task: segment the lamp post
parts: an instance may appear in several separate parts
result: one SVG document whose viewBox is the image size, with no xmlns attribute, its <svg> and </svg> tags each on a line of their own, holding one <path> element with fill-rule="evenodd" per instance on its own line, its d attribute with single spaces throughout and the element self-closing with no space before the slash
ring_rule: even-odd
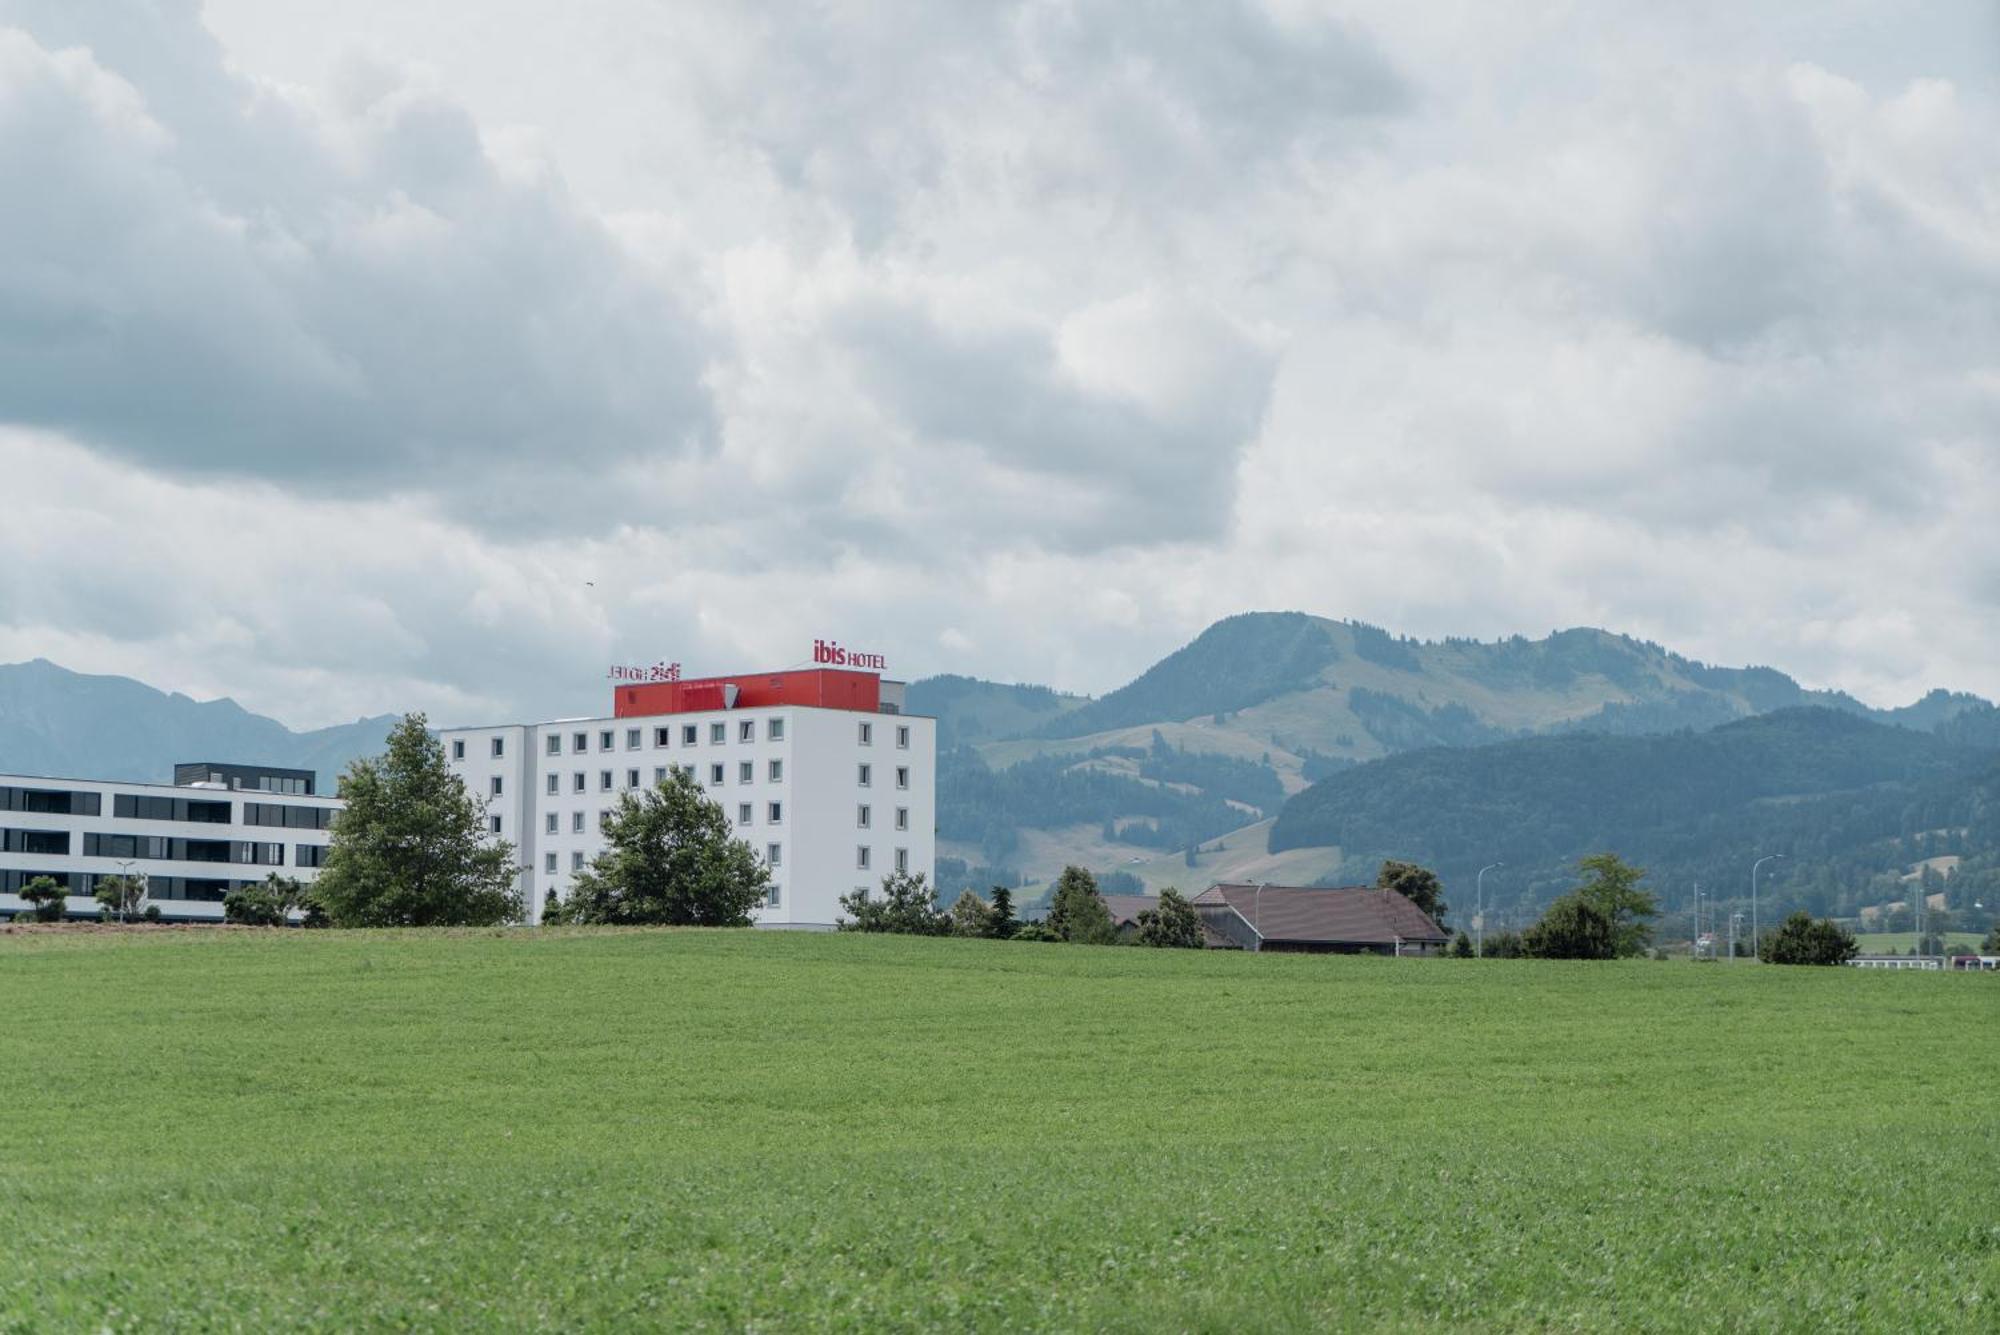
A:
<svg viewBox="0 0 2000 1335">
<path fill-rule="evenodd" d="M 1759 928 L 1757 886 L 1758 882 L 1758 871 L 1765 862 L 1783 858 L 1787 855 L 1780 853 L 1759 858 L 1753 865 L 1752 886 L 1752 956 L 1761 958 L 1758 954 Z"/>
<path fill-rule="evenodd" d="M 1699 960 L 1699 955 L 1701 936 L 1701 892 L 1699 883 L 1695 882 L 1693 886 L 1694 903 L 1693 918 L 1693 927 L 1691 943 L 1691 960 Z"/>
<path fill-rule="evenodd" d="M 1740 911 L 1732 912 L 1729 924 L 1729 952 L 1732 963 L 1737 959 L 1736 945 L 1743 917 Z"/>
<path fill-rule="evenodd" d="M 1480 869 L 1476 877 L 1476 895 L 1475 928 L 1476 943 L 1475 950 L 1476 957 L 1483 957 L 1483 877 L 1488 871 L 1504 867 L 1505 863 L 1497 862 Z"/>
</svg>

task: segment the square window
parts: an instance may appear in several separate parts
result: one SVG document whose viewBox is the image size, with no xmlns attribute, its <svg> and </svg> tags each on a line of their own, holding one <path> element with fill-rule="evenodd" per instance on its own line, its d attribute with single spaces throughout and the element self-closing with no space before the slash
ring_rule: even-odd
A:
<svg viewBox="0 0 2000 1335">
<path fill-rule="evenodd" d="M 627 730 L 625 743 L 627 749 L 638 749 L 641 745 L 642 729 L 634 727 Z"/>
<path fill-rule="evenodd" d="M 504 738 L 496 737 L 491 740 L 491 756 L 494 758 L 500 758 L 504 757 Z"/>
<path fill-rule="evenodd" d="M 871 850 L 867 845 L 857 846 L 857 858 L 856 863 L 857 869 L 869 870 Z"/>
<path fill-rule="evenodd" d="M 785 719 L 773 717 L 767 723 L 767 739 L 773 741 L 784 740 Z"/>
<path fill-rule="evenodd" d="M 722 744 L 726 742 L 727 732 L 726 723 L 716 722 L 710 725 L 710 744 Z"/>
<path fill-rule="evenodd" d="M 741 720 L 739 724 L 738 734 L 740 742 L 754 742 L 756 734 L 755 720 Z"/>
<path fill-rule="evenodd" d="M 869 828 L 871 824 L 871 808 L 866 805 L 859 805 L 857 809 L 857 828 Z"/>
<path fill-rule="evenodd" d="M 896 729 L 896 744 L 899 749 L 908 749 L 910 742 L 910 728 L 906 725 L 898 725 Z"/>
<path fill-rule="evenodd" d="M 872 745 L 872 722 L 863 721 L 858 724 L 858 743 L 865 746 Z"/>
<path fill-rule="evenodd" d="M 653 781 L 655 786 L 663 784 L 667 781 L 668 771 L 667 766 L 656 766 L 653 771 Z"/>
<path fill-rule="evenodd" d="M 753 803 L 738 803 L 737 824 L 743 826 L 749 826 L 752 822 Z"/>
<path fill-rule="evenodd" d="M 588 747 L 588 734 L 583 732 L 577 732 L 572 735 L 572 752 L 579 754 L 586 752 Z"/>
<path fill-rule="evenodd" d="M 490 789 L 492 797 L 500 797 L 503 793 L 503 776 L 496 775 L 491 777 Z"/>
<path fill-rule="evenodd" d="M 683 725 L 682 732 L 682 745 L 687 746 L 693 746 L 697 744 L 698 738 L 698 732 L 697 725 Z"/>
<path fill-rule="evenodd" d="M 909 858 L 907 848 L 896 848 L 895 853 L 895 870 L 899 873 L 907 873 Z"/>
<path fill-rule="evenodd" d="M 671 729 L 667 727 L 655 727 L 653 745 L 657 748 L 668 748 L 671 743 Z"/>
<path fill-rule="evenodd" d="M 600 792 L 610 792 L 613 788 L 613 772 L 609 770 L 600 770 Z"/>
<path fill-rule="evenodd" d="M 766 907 L 775 908 L 781 907 L 781 889 L 775 882 L 767 886 L 767 896 Z"/>
<path fill-rule="evenodd" d="M 774 868 L 782 865 L 782 843 L 768 843 L 767 848 L 767 865 Z"/>
<path fill-rule="evenodd" d="M 587 782 L 586 775 L 582 772 L 575 772 L 573 776 L 573 793 L 584 793 L 587 789 Z"/>
<path fill-rule="evenodd" d="M 547 755 L 553 756 L 561 754 L 561 739 L 560 734 L 548 734 L 545 740 L 545 750 Z"/>
<path fill-rule="evenodd" d="M 466 754 L 465 743 L 463 739 L 454 739 L 452 746 L 452 759 L 456 761 L 464 759 Z"/>
<path fill-rule="evenodd" d="M 581 850 L 571 852 L 571 867 L 572 871 L 579 871 L 583 868 L 584 862 L 584 856 Z"/>
<path fill-rule="evenodd" d="M 640 787 L 640 770 L 636 768 L 626 770 L 626 787 L 630 789 L 636 789 Z"/>
<path fill-rule="evenodd" d="M 559 833 L 559 813 L 551 812 L 546 814 L 545 823 L 545 832 L 552 835 Z"/>
<path fill-rule="evenodd" d="M 496 815 L 489 817 L 489 828 L 491 833 L 497 835 L 502 834 L 502 817 Z"/>
<path fill-rule="evenodd" d="M 746 784 L 754 782 L 755 766 L 754 761 L 741 761 L 739 765 L 739 783 Z"/>
<path fill-rule="evenodd" d="M 710 767 L 710 786 L 719 787 L 724 784 L 724 766 L 720 763 L 713 763 Z"/>
<path fill-rule="evenodd" d="M 905 807 L 897 807 L 895 813 L 895 828 L 900 831 L 908 830 L 909 809 Z"/>
<path fill-rule="evenodd" d="M 546 874 L 555 875 L 558 871 L 558 855 L 555 851 L 546 852 L 544 864 Z"/>
<path fill-rule="evenodd" d="M 865 787 L 871 786 L 872 778 L 872 769 L 869 764 L 863 763 L 858 766 L 858 775 L 857 780 L 859 785 Z"/>
<path fill-rule="evenodd" d="M 783 782 L 783 759 L 773 759 L 768 762 L 768 778 L 772 783 Z"/>
<path fill-rule="evenodd" d="M 545 788 L 548 795 L 557 795 L 560 790 L 560 776 L 552 772 L 546 776 Z"/>
<path fill-rule="evenodd" d="M 906 766 L 898 766 L 896 770 L 896 788 L 904 790 L 908 790 L 910 783 L 910 769 Z"/>
<path fill-rule="evenodd" d="M 614 747 L 615 735 L 612 730 L 601 730 L 599 734 L 599 745 L 601 751 L 611 751 Z"/>
<path fill-rule="evenodd" d="M 783 802 L 773 801 L 767 804 L 767 823 L 774 825 L 782 823 L 783 817 Z"/>
<path fill-rule="evenodd" d="M 580 810 L 572 812 L 572 832 L 581 833 L 585 832 L 586 813 Z"/>
</svg>

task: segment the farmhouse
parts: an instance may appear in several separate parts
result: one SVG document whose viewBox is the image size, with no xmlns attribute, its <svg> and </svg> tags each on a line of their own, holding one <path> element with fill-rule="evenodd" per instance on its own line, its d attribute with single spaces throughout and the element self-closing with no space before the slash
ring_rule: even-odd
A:
<svg viewBox="0 0 2000 1335">
<path fill-rule="evenodd" d="M 1397 892 L 1370 887 L 1311 887 L 1220 883 L 1212 886 L 1192 902 L 1211 934 L 1241 949 L 1319 953 L 1436 954 L 1448 943 L 1449 936 L 1411 901 Z"/>
<path fill-rule="evenodd" d="M 1105 904 L 1121 940 L 1128 940 L 1137 934 L 1141 925 L 1138 916 L 1143 912 L 1158 908 L 1158 897 L 1147 895 L 1103 894 L 1099 896 Z M 1219 934 L 1203 920 L 1204 943 L 1208 948 L 1238 949 L 1235 941 Z"/>
</svg>

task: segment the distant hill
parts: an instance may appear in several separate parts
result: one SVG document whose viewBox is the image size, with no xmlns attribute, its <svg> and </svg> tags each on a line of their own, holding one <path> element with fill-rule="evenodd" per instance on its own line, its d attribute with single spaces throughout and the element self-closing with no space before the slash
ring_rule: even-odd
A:
<svg viewBox="0 0 2000 1335">
<path fill-rule="evenodd" d="M 1679 905 L 1697 880 L 1728 898 L 1745 894 L 1750 862 L 1768 852 L 1787 855 L 1767 870 L 1791 906 L 1844 915 L 1894 893 L 1903 868 L 1928 857 L 1961 856 L 1953 884 L 1960 897 L 2000 890 L 2000 750 L 1891 726 L 1828 708 L 1786 710 L 1701 732 L 1636 737 L 1587 734 L 1539 737 L 1469 748 L 1430 749 L 1393 757 L 1332 776 L 1288 801 L 1271 831 L 1271 851 L 1336 846 L 1358 867 L 1394 856 L 1432 865 L 1454 888 L 1458 908 L 1478 866 L 1500 862 L 1505 873 L 1487 879 L 1499 896 L 1542 901 L 1573 883 L 1574 862 L 1589 853 L 1612 850 L 1651 869 L 1653 885 Z"/>
<path fill-rule="evenodd" d="M 1049 725 L 1054 719 L 1089 702 L 1087 697 L 1061 694 L 1045 686 L 1000 684 L 958 675 L 941 675 L 910 683 L 904 704 L 908 712 L 938 719 L 938 745 L 941 752 L 962 745 L 1031 734 Z"/>
<path fill-rule="evenodd" d="M 172 764 L 184 760 L 213 760 L 314 769 L 322 792 L 331 792 L 337 774 L 356 756 L 380 753 L 395 716 L 384 716 L 314 731 L 294 732 L 274 720 L 250 712 L 228 699 L 199 702 L 181 694 L 170 694 L 125 677 L 76 673 L 42 659 L 0 666 L 0 772 L 170 783 Z"/>
</svg>

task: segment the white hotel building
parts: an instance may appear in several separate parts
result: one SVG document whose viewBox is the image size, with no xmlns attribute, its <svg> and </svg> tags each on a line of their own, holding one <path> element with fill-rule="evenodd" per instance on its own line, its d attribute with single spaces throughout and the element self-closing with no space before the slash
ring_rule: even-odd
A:
<svg viewBox="0 0 2000 1335">
<path fill-rule="evenodd" d="M 34 908 L 18 894 L 26 883 L 46 875 L 65 888 L 68 916 L 96 918 L 100 911 L 93 894 L 99 879 L 113 874 L 145 878 L 148 904 L 157 905 L 166 921 L 221 921 L 225 893 L 275 873 L 309 882 L 317 876 L 339 802 L 315 794 L 313 771 L 199 762 L 176 765 L 173 785 L 0 775 L 0 917 L 19 917 Z"/>
<path fill-rule="evenodd" d="M 528 921 L 537 922 L 551 895 L 566 897 L 572 879 L 604 849 L 602 829 L 623 794 L 650 788 L 677 766 L 688 769 L 728 816 L 734 832 L 771 867 L 771 893 L 754 917 L 761 927 L 828 928 L 839 919 L 839 898 L 860 888 L 875 890 L 886 873 L 909 870 L 934 879 L 936 749 L 935 720 L 902 713 L 904 685 L 865 671 L 819 669 L 616 686 L 611 716 L 439 730 L 449 763 L 474 794 L 487 800 L 491 834 L 514 843 L 522 866 L 521 888 Z"/>
</svg>

